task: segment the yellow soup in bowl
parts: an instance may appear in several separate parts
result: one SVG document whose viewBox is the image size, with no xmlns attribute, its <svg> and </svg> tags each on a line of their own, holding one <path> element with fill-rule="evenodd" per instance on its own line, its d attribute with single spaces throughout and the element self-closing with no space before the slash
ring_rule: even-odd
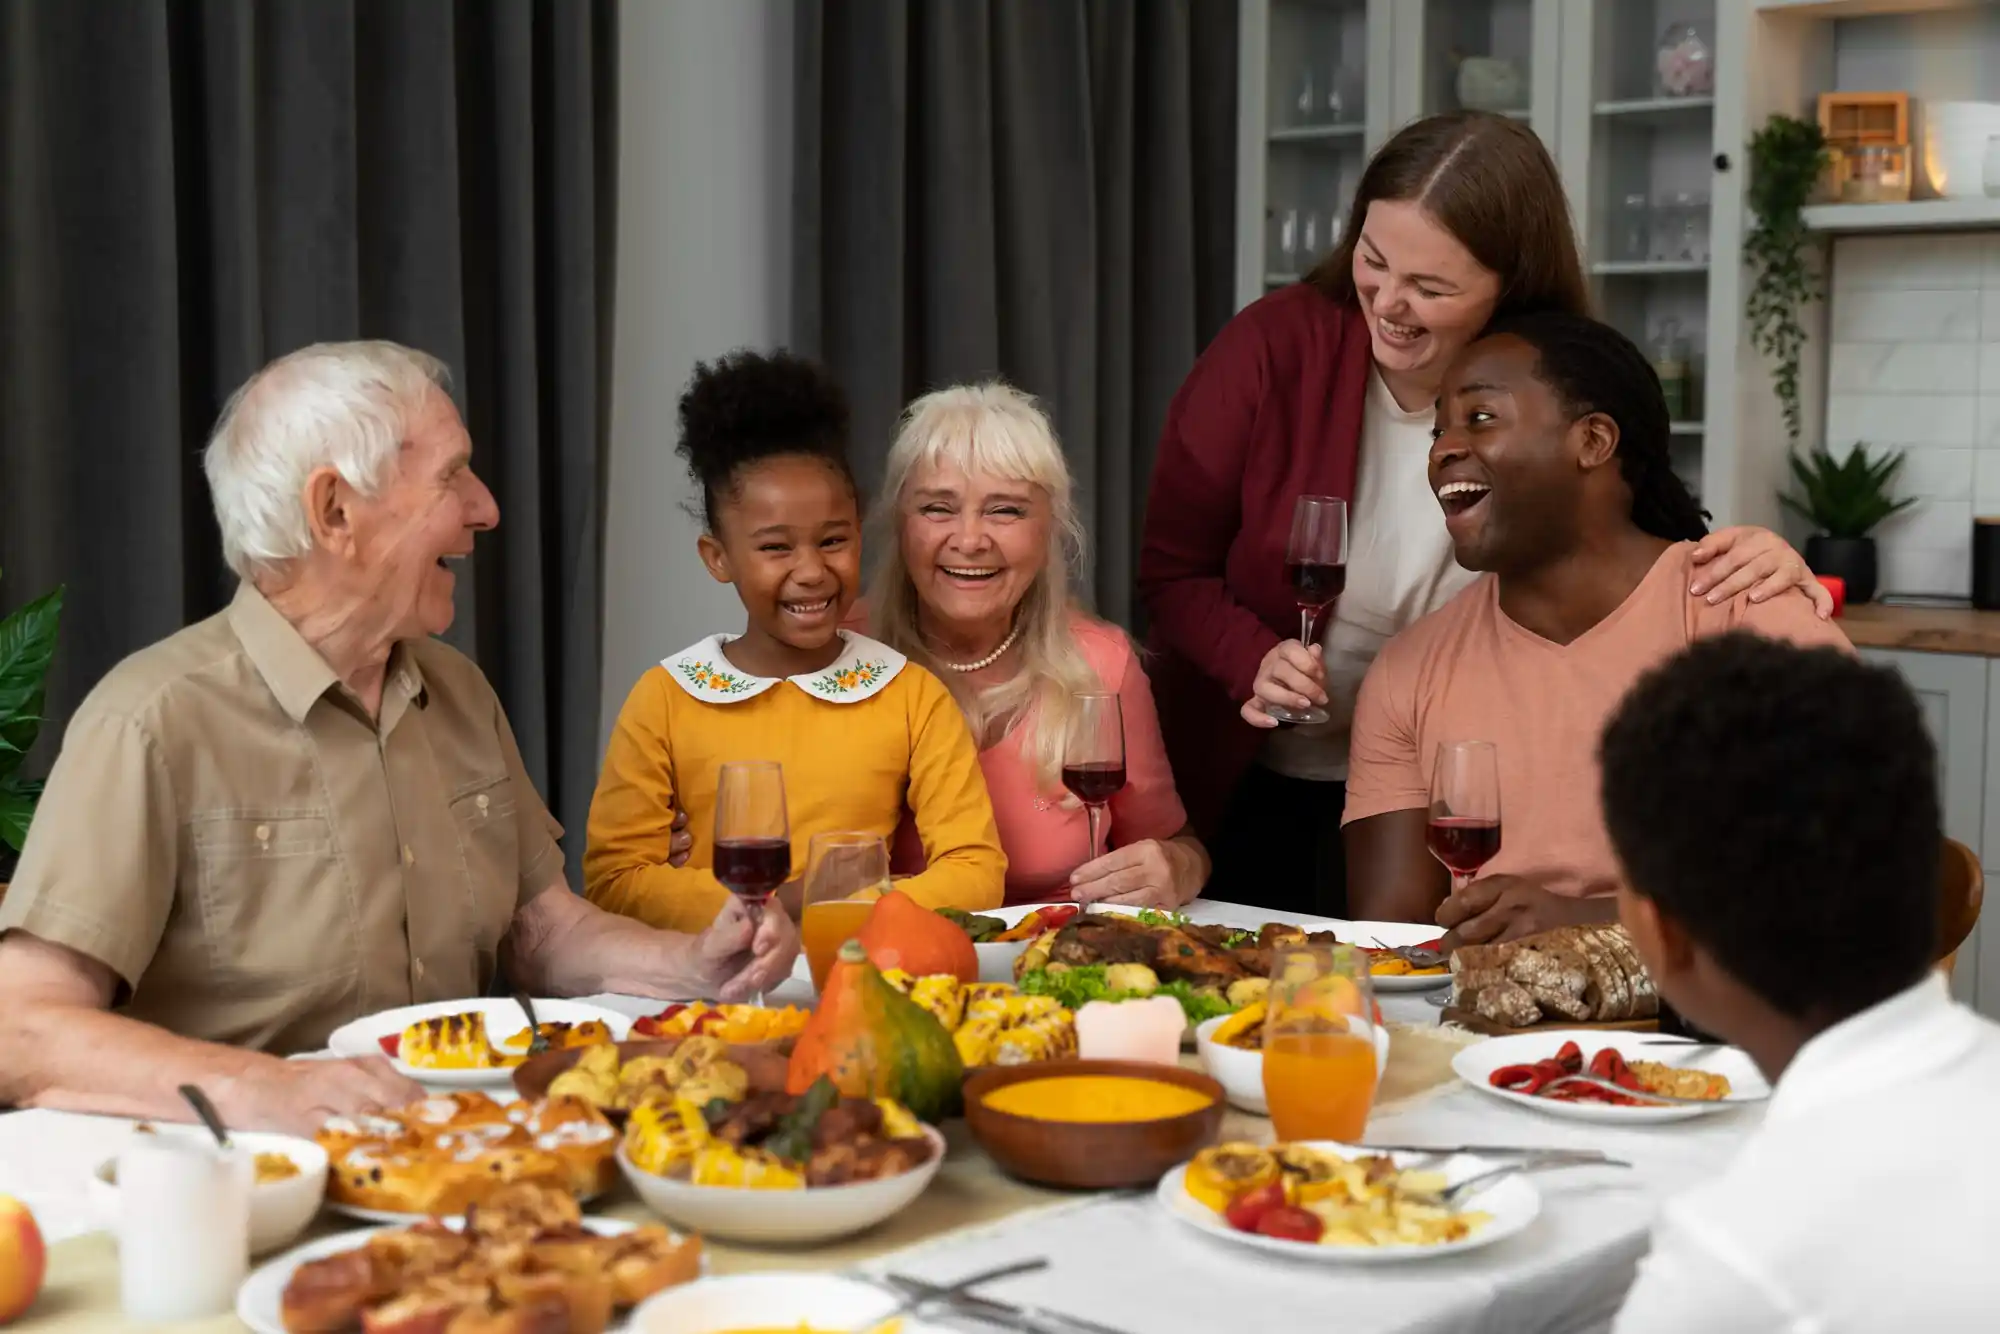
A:
<svg viewBox="0 0 2000 1334">
<path fill-rule="evenodd" d="M 983 1105 L 996 1112 L 1034 1120 L 1080 1124 L 1126 1123 L 1168 1120 L 1203 1110 L 1214 1102 L 1206 1092 L 1164 1081 L 1124 1075 L 1058 1075 L 1009 1083 L 986 1094 Z"/>
</svg>

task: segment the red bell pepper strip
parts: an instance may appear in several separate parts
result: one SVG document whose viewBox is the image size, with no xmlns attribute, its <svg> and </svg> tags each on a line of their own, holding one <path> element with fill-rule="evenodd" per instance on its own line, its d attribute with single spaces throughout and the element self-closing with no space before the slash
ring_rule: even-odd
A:
<svg viewBox="0 0 2000 1334">
<path fill-rule="evenodd" d="M 392 1034 L 378 1038 L 378 1044 L 386 1055 L 392 1059 L 398 1058 L 400 1050 L 400 1034 Z"/>
</svg>

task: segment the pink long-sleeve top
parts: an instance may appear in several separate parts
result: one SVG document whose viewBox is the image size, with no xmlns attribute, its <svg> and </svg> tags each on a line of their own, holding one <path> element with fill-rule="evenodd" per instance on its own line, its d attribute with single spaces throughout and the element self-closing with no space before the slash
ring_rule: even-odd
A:
<svg viewBox="0 0 2000 1334">
<path fill-rule="evenodd" d="M 1064 789 L 1042 790 L 1020 742 L 1030 712 L 997 742 L 979 753 L 1007 864 L 1006 902 L 1010 904 L 1066 898 L 1070 874 L 1089 857 L 1087 811 Z M 1071 615 L 1071 631 L 1100 680 L 1119 695 L 1126 743 L 1127 784 L 1110 799 L 1106 846 L 1114 848 L 1149 839 L 1166 840 L 1181 832 L 1188 822 L 1168 763 L 1148 675 L 1124 633 L 1079 612 Z M 891 863 L 896 874 L 915 873 L 925 865 L 921 846 L 907 817 L 899 831 Z"/>
</svg>

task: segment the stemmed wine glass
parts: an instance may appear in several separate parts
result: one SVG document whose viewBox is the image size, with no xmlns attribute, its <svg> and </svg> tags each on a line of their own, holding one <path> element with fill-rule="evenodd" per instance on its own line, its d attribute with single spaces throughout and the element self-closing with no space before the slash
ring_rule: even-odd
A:
<svg viewBox="0 0 2000 1334">
<path fill-rule="evenodd" d="M 754 930 L 773 892 L 786 882 L 791 870 L 791 845 L 781 764 L 769 761 L 744 761 L 723 763 L 719 768 L 713 871 L 717 879 L 747 906 Z M 762 1005 L 762 995 L 751 997 L 751 1005 Z"/>
<path fill-rule="evenodd" d="M 1348 539 L 1347 503 L 1342 498 L 1302 494 L 1296 501 L 1286 557 L 1286 573 L 1301 612 L 1301 642 L 1309 648 L 1315 641 L 1319 616 L 1338 599 L 1345 586 Z M 1308 725 L 1328 722 L 1330 716 L 1324 707 L 1310 706 L 1301 710 L 1267 702 L 1265 713 L 1283 724 Z"/>
<path fill-rule="evenodd" d="M 1119 696 L 1110 692 L 1079 692 L 1073 695 L 1074 716 L 1066 737 L 1062 768 L 1063 785 L 1085 805 L 1089 823 L 1089 860 L 1103 855 L 1101 817 L 1110 798 L 1125 786 L 1127 780 L 1125 745 Z"/>
<path fill-rule="evenodd" d="M 1430 788 L 1427 847 L 1452 875 L 1452 893 L 1461 891 L 1500 849 L 1502 840 L 1501 808 L 1495 743 L 1483 741 L 1442 742 L 1437 749 Z"/>
</svg>

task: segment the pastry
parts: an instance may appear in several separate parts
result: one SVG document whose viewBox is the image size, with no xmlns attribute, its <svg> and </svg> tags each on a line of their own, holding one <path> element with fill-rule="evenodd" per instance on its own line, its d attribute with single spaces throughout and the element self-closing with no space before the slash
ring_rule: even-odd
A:
<svg viewBox="0 0 2000 1334">
<path fill-rule="evenodd" d="M 328 1198 L 336 1203 L 390 1212 L 444 1216 L 462 1213 L 511 1186 L 534 1185 L 583 1198 L 606 1190 L 615 1177 L 615 1131 L 601 1113 L 578 1098 L 556 1098 L 503 1105 L 476 1091 L 428 1098 L 381 1117 L 333 1119 L 315 1137 L 329 1153 Z"/>
</svg>

